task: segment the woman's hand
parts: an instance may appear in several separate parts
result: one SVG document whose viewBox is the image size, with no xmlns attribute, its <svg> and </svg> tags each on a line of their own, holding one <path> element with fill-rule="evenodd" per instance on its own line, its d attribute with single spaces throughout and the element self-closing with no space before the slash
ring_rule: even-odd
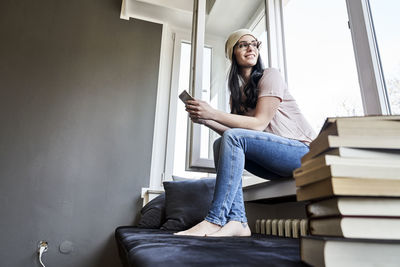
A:
<svg viewBox="0 0 400 267">
<path fill-rule="evenodd" d="M 204 120 L 213 119 L 216 110 L 210 106 L 207 102 L 200 100 L 188 100 L 186 103 L 186 110 L 189 114 L 190 118 L 193 120 L 198 120 L 202 119 Z"/>
</svg>

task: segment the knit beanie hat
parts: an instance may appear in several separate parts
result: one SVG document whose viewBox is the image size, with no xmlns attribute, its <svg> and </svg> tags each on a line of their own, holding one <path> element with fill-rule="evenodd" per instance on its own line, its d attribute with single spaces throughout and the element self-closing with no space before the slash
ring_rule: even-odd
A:
<svg viewBox="0 0 400 267">
<path fill-rule="evenodd" d="M 240 29 L 236 31 L 235 31 L 229 35 L 229 36 L 225 44 L 225 54 L 228 59 L 232 61 L 232 57 L 233 49 L 234 46 L 241 37 L 245 35 L 250 35 L 257 39 L 251 31 L 247 29 Z"/>
</svg>

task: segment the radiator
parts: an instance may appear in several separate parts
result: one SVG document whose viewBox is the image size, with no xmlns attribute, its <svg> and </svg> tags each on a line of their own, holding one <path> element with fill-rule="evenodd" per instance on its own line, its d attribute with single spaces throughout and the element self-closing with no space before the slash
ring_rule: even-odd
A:
<svg viewBox="0 0 400 267">
<path fill-rule="evenodd" d="M 308 219 L 257 219 L 255 226 L 255 232 L 258 234 L 272 235 L 277 236 L 291 238 L 299 238 L 300 236 L 304 236 L 308 235 Z"/>
</svg>

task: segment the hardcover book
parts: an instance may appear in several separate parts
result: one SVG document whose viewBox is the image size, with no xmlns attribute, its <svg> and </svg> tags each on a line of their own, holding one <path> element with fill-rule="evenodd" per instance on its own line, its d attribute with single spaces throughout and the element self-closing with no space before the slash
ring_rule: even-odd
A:
<svg viewBox="0 0 400 267">
<path fill-rule="evenodd" d="M 303 157 L 302 161 L 303 163 L 331 148 L 344 147 L 367 148 L 400 149 L 400 116 L 366 116 L 362 117 L 347 117 L 327 118 L 317 138 L 310 143 L 310 151 Z"/>
<path fill-rule="evenodd" d="M 321 180 L 317 182 L 298 187 L 296 191 L 298 201 L 311 200 L 336 196 L 379 196 L 400 197 L 400 179 L 376 179 L 354 178 L 341 177 L 337 178 L 334 177 Z"/>
<path fill-rule="evenodd" d="M 343 164 L 332 164 L 327 166 L 323 165 L 322 167 L 317 168 L 306 171 L 300 171 L 294 172 L 294 177 L 296 181 L 296 186 L 302 186 L 328 178 L 332 178 L 345 177 L 349 178 L 352 177 L 356 178 L 375 179 L 396 179 L 400 180 L 400 164 L 384 164 L 380 165 L 371 162 L 369 165 Z"/>
<path fill-rule="evenodd" d="M 300 243 L 301 253 L 300 251 L 302 261 L 312 266 L 320 267 L 327 266 L 335 267 L 356 266 L 370 267 L 383 266 L 399 266 L 400 258 L 400 241 L 379 240 L 359 239 L 329 238 L 325 237 L 312 237 L 302 237 Z"/>
<path fill-rule="evenodd" d="M 309 218 L 313 218 L 333 216 L 395 216 L 400 217 L 400 198 L 380 197 L 336 197 L 307 204 L 306 211 Z"/>
<path fill-rule="evenodd" d="M 400 150 L 395 152 L 397 153 L 371 153 L 371 157 L 348 157 L 340 155 L 335 155 L 324 153 L 303 163 L 300 168 L 293 171 L 294 175 L 298 175 L 302 172 L 318 168 L 324 166 L 335 164 L 346 165 L 356 165 L 363 166 L 361 165 L 390 166 L 400 166 Z M 340 149 L 349 149 L 343 147 Z M 368 150 L 363 149 L 363 152 Z M 335 150 L 339 151 L 339 148 Z M 374 150 L 370 152 L 375 152 Z M 352 149 L 353 151 L 356 149 Z"/>
<path fill-rule="evenodd" d="M 392 217 L 348 217 L 338 217 L 316 218 L 309 220 L 309 230 L 311 235 L 328 236 L 332 236 L 350 238 L 386 239 L 400 240 L 400 218 Z"/>
<path fill-rule="evenodd" d="M 319 136 L 310 144 L 310 151 L 302 157 L 301 161 L 305 162 L 326 151 L 331 148 L 346 147 L 360 148 L 383 149 L 400 149 L 400 136 L 393 136 L 381 138 L 380 136 L 343 136 L 329 135 L 325 136 Z M 311 146 L 313 142 L 315 143 Z"/>
</svg>

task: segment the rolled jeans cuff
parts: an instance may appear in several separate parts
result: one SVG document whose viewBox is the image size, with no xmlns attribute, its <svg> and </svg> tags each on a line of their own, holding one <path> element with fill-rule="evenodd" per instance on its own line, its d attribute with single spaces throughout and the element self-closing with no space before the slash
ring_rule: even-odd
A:
<svg viewBox="0 0 400 267">
<path fill-rule="evenodd" d="M 247 223 L 247 219 L 246 217 L 242 218 L 244 217 L 230 217 L 228 220 L 228 222 L 233 221 L 235 221 L 243 223 Z"/>
<path fill-rule="evenodd" d="M 212 218 L 208 216 L 204 219 L 207 221 L 214 224 L 221 226 L 221 227 L 224 226 L 225 223 L 223 222 L 220 221 L 222 220 Z"/>
</svg>

